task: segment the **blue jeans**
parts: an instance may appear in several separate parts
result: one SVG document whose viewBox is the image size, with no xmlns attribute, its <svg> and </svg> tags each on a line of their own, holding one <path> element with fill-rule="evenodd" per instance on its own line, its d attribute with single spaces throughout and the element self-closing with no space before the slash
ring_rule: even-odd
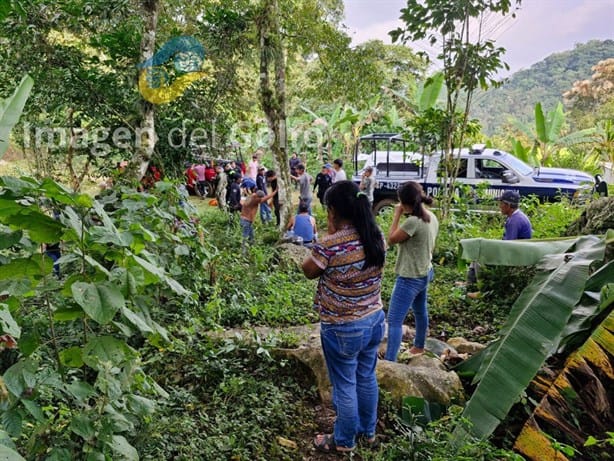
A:
<svg viewBox="0 0 614 461">
<path fill-rule="evenodd" d="M 342 324 L 321 324 L 321 341 L 329 376 L 333 389 L 333 405 L 337 416 L 334 426 L 334 440 L 337 445 L 350 448 L 354 447 L 356 435 L 361 434 L 371 437 L 375 435 L 379 391 L 375 371 L 378 347 L 385 333 L 384 314 L 381 310 L 362 319 Z"/>
<path fill-rule="evenodd" d="M 240 228 L 241 226 L 243 240 L 248 240 L 251 242 L 255 241 L 254 240 L 254 232 L 253 223 L 243 218 L 240 218 Z"/>
<path fill-rule="evenodd" d="M 262 222 L 264 223 L 268 223 L 272 221 L 272 218 L 271 209 L 267 203 L 265 202 L 264 202 L 260 204 L 260 217 Z"/>
<path fill-rule="evenodd" d="M 398 276 L 395 283 L 391 297 L 387 318 L 388 328 L 388 339 L 385 359 L 391 361 L 396 361 L 400 348 L 402 336 L 402 325 L 410 309 L 412 309 L 414 314 L 416 327 L 416 332 L 414 340 L 414 346 L 418 348 L 424 348 L 426 337 L 426 333 L 429 324 L 427 302 L 427 291 L 429 282 L 433 280 L 434 274 L 432 268 L 427 276 L 419 278 L 407 278 Z"/>
</svg>

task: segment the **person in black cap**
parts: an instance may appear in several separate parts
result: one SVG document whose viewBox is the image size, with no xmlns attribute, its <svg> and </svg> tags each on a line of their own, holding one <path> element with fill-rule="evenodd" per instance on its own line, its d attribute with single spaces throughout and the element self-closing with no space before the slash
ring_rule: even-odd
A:
<svg viewBox="0 0 614 461">
<path fill-rule="evenodd" d="M 499 206 L 502 213 L 507 217 L 504 230 L 503 240 L 530 239 L 532 236 L 532 227 L 529 219 L 522 211 L 518 209 L 520 198 L 519 194 L 516 191 L 508 190 L 503 192 L 503 193 L 499 199 Z"/>
<path fill-rule="evenodd" d="M 332 179 L 328 172 L 329 164 L 325 164 L 322 168 L 321 172 L 317 174 L 313 188 L 313 192 L 318 188 L 317 196 L 324 209 L 326 209 L 325 197 L 325 193 L 332 183 Z"/>
</svg>

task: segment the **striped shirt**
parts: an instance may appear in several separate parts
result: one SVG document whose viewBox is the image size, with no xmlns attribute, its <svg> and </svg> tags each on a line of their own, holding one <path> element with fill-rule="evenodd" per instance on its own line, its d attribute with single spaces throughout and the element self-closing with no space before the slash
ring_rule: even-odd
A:
<svg viewBox="0 0 614 461">
<path fill-rule="evenodd" d="M 311 256 L 317 266 L 324 271 L 319 280 L 314 302 L 314 308 L 319 311 L 321 323 L 346 323 L 360 319 L 382 309 L 381 293 L 382 267 L 372 266 L 363 271 L 365 259 L 364 250 L 358 233 L 354 227 L 347 227 L 331 235 L 325 236 L 322 241 L 314 245 Z"/>
</svg>

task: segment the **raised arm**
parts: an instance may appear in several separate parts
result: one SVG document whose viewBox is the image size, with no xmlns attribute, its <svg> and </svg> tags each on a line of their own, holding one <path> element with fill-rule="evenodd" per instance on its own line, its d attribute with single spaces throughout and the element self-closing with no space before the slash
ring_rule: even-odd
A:
<svg viewBox="0 0 614 461">
<path fill-rule="evenodd" d="M 393 221 L 389 230 L 388 237 L 388 244 L 393 245 L 405 241 L 411 237 L 403 230 L 399 226 L 400 220 L 404 210 L 401 204 L 397 204 L 395 207 Z"/>
</svg>

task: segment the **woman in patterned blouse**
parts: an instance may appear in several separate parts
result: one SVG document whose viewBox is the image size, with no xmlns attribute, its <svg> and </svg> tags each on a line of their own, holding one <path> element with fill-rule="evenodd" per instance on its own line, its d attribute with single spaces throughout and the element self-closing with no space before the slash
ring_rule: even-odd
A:
<svg viewBox="0 0 614 461">
<path fill-rule="evenodd" d="M 337 414 L 333 434 L 319 434 L 314 441 L 315 448 L 327 452 L 346 452 L 354 449 L 357 437 L 362 436 L 370 443 L 375 443 L 375 429 L 377 417 L 378 387 L 375 371 L 378 347 L 384 335 L 385 326 L 381 298 L 381 286 L 382 272 L 385 260 L 385 240 L 375 221 L 367 196 L 352 181 L 341 181 L 332 185 L 326 192 L 326 202 L 328 206 L 328 234 L 315 244 L 309 257 L 304 260 L 302 268 L 307 278 L 320 278 L 313 306 L 319 311 L 321 324 L 321 342 L 333 391 L 333 405 Z"/>
</svg>

